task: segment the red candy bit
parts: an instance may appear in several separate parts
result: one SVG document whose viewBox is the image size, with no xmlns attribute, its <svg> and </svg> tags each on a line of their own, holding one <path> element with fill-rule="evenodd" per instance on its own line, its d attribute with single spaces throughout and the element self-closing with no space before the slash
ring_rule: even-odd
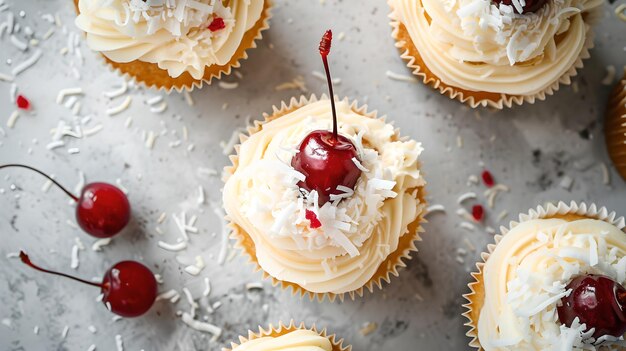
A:
<svg viewBox="0 0 626 351">
<path fill-rule="evenodd" d="M 482 205 L 478 204 L 472 207 L 472 214 L 473 218 L 476 222 L 480 222 L 483 220 L 484 216 L 484 209 Z"/>
<path fill-rule="evenodd" d="M 26 110 L 30 109 L 31 105 L 30 101 L 22 95 L 21 94 L 17 96 L 16 100 L 16 104 L 19 109 Z"/>
<path fill-rule="evenodd" d="M 305 212 L 305 217 L 310 223 L 310 228 L 312 229 L 316 229 L 321 227 L 322 225 L 317 216 L 313 211 L 307 210 Z"/>
<path fill-rule="evenodd" d="M 495 182 L 492 175 L 488 170 L 484 170 L 481 175 L 483 181 L 486 186 L 490 188 L 494 186 L 495 184 Z"/>
<path fill-rule="evenodd" d="M 209 23 L 208 29 L 213 32 L 223 29 L 226 27 L 224 20 L 220 17 L 214 17 L 214 18 L 210 24 Z"/>
</svg>

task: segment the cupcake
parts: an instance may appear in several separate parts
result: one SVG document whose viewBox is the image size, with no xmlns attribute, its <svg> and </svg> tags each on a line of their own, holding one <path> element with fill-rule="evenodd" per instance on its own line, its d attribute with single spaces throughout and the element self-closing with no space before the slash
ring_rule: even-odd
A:
<svg viewBox="0 0 626 351">
<path fill-rule="evenodd" d="M 472 107 L 489 106 L 500 109 L 525 102 L 534 103 L 535 99 L 543 100 L 557 90 L 560 84 L 569 84 L 577 69 L 582 67 L 582 59 L 589 57 L 589 50 L 593 44 L 591 26 L 600 15 L 603 2 L 598 0 L 459 0 L 387 0 L 392 10 L 390 15 L 394 38 L 403 58 L 416 76 L 446 96 L 466 103 Z"/>
<path fill-rule="evenodd" d="M 621 176 L 626 180 L 626 70 L 624 77 L 615 88 L 609 102 L 605 125 L 605 129 L 607 148 L 610 156 L 616 168 Z"/>
<path fill-rule="evenodd" d="M 471 339 L 470 346 L 480 350 L 612 350 L 623 349 L 623 336 L 626 331 L 626 245 L 625 220 L 603 207 L 599 208 L 594 205 L 561 202 L 556 205 L 541 206 L 520 217 L 519 222 L 511 222 L 509 228 L 502 228 L 502 235 L 496 236 L 494 244 L 488 246 L 488 252 L 482 254 L 483 262 L 477 264 L 478 272 L 472 274 L 475 281 L 469 285 L 471 292 L 465 296 L 469 303 L 465 305 L 470 330 L 467 334 Z"/>
<path fill-rule="evenodd" d="M 303 323 L 296 325 L 292 319 L 289 325 L 285 325 L 281 322 L 278 326 L 270 326 L 266 329 L 259 327 L 259 332 L 249 331 L 247 337 L 239 336 L 239 343 L 232 342 L 230 348 L 223 348 L 222 351 L 273 351 L 277 350 L 292 351 L 300 350 L 315 351 L 350 351 L 352 347 L 343 345 L 343 339 L 337 340 L 334 334 L 329 336 L 325 330 L 318 331 L 315 326 L 308 328 Z"/>
<path fill-rule="evenodd" d="M 359 171 L 353 188 L 343 185 L 336 186 L 332 194 L 326 195 L 314 190 L 307 190 L 302 182 L 312 177 L 324 177 L 311 171 L 308 177 L 293 165 L 302 152 L 302 143 L 312 132 L 330 129 L 333 122 L 330 101 L 325 95 L 319 100 L 313 96 L 309 98 L 292 99 L 288 104 L 283 103 L 261 122 L 248 129 L 248 135 L 242 135 L 237 154 L 230 157 L 234 165 L 225 169 L 226 181 L 223 194 L 224 205 L 236 244 L 267 277 L 284 288 L 292 288 L 294 292 L 321 300 L 327 296 L 331 301 L 348 293 L 353 300 L 356 295 L 362 296 L 364 287 L 372 291 L 375 286 L 381 287 L 383 281 L 389 282 L 390 274 L 398 276 L 397 268 L 404 266 L 403 259 L 410 259 L 410 251 L 417 251 L 414 242 L 418 240 L 425 208 L 424 191 L 425 182 L 420 171 L 419 157 L 422 151 L 420 143 L 402 138 L 391 124 L 346 99 L 335 102 L 339 133 L 355 145 L 358 158 L 348 159 Z"/>
<path fill-rule="evenodd" d="M 255 40 L 261 38 L 261 32 L 268 28 L 270 0 L 245 0 L 219 1 L 199 0 L 177 1 L 153 0 L 74 0 L 78 14 L 75 25 L 85 32 L 88 46 L 102 55 L 107 63 L 116 70 L 144 85 L 170 91 L 174 89 L 180 91 L 202 86 L 203 82 L 210 84 L 213 78 L 219 79 L 222 74 L 230 74 L 231 70 L 240 66 L 240 61 L 247 58 L 246 50 L 256 46 Z"/>
<path fill-rule="evenodd" d="M 231 157 L 233 166 L 225 168 L 224 206 L 236 244 L 273 283 L 302 296 L 343 300 L 345 294 L 362 296 L 364 287 L 371 291 L 391 278 L 416 249 L 414 242 L 418 240 L 426 204 L 424 200 L 424 180 L 420 171 L 421 143 L 400 136 L 397 130 L 374 112 L 346 99 L 338 101 L 323 96 L 318 100 L 314 95 L 308 99 L 303 96 L 274 108 L 273 113 L 264 115 L 264 120 L 248 128 L 248 134 L 239 136 L 241 143 Z M 330 96 L 334 96 L 327 59 L 333 34 L 327 30 L 320 44 L 320 52 L 328 79 Z"/>
</svg>

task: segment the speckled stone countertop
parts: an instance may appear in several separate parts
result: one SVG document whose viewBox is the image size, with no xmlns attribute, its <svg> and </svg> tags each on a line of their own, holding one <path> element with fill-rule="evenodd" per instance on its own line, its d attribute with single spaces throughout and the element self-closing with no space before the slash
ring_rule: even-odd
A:
<svg viewBox="0 0 626 351">
<path fill-rule="evenodd" d="M 620 69 L 626 62 L 625 24 L 612 13 L 618 4 L 605 4 L 605 18 L 597 29 L 596 47 L 576 82 L 577 90 L 567 86 L 546 101 L 502 111 L 472 110 L 420 84 L 389 79 L 385 71 L 408 75 L 391 38 L 385 1 L 314 1 L 277 0 L 270 29 L 239 71 L 244 78 L 228 77 L 223 81 L 240 83 L 236 90 L 209 86 L 190 94 L 196 103 L 190 107 L 183 96 L 131 88 L 126 95 L 133 97 L 130 108 L 117 116 L 107 117 L 105 110 L 122 102 L 123 97 L 112 100 L 102 95 L 120 85 L 123 80 L 103 66 L 102 61 L 81 43 L 84 65 L 74 53 L 61 54 L 70 33 L 77 33 L 71 0 L 4 1 L 10 9 L 0 12 L 0 24 L 12 11 L 21 27 L 30 26 L 39 39 L 52 27 L 55 34 L 37 45 L 44 53 L 37 64 L 15 78 L 16 87 L 34 103 L 34 114 L 22 114 L 11 129 L 5 125 L 14 108 L 10 100 L 11 83 L 0 82 L 1 162 L 24 162 L 54 174 L 57 180 L 74 188 L 82 171 L 88 181 L 118 182 L 128 189 L 134 217 L 126 231 L 100 252 L 91 251 L 93 239 L 71 225 L 74 213 L 65 196 L 55 188 L 42 192 L 43 178 L 22 170 L 3 170 L 0 176 L 0 261 L 0 320 L 0 350 L 85 350 L 94 343 L 98 350 L 116 350 L 115 335 L 121 335 L 126 350 L 217 350 L 250 328 L 293 319 L 323 326 L 345 338 L 357 350 L 468 350 L 461 304 L 476 259 L 492 238 L 482 226 L 471 232 L 458 226 L 462 219 L 456 215 L 458 196 L 469 191 L 477 191 L 484 205 L 483 186 L 467 186 L 468 176 L 480 174 L 484 164 L 511 192 L 499 194 L 494 209 L 488 209 L 486 224 L 496 229 L 535 205 L 552 200 L 593 202 L 626 215 L 626 186 L 611 166 L 603 143 L 602 120 L 610 87 L 602 84 L 608 64 Z M 300 300 L 263 282 L 263 290 L 246 290 L 246 284 L 263 281 L 239 254 L 231 255 L 223 266 L 216 261 L 221 245 L 221 222 L 214 209 L 220 207 L 222 181 L 210 170 L 220 171 L 229 162 L 220 145 L 249 119 L 258 119 L 274 105 L 302 93 L 297 90 L 275 90 L 276 85 L 301 77 L 310 93 L 325 93 L 325 83 L 311 73 L 323 70 L 316 49 L 321 34 L 326 27 L 346 36 L 335 42 L 331 60 L 334 76 L 342 80 L 335 88 L 338 95 L 354 98 L 387 115 L 405 134 L 424 143 L 423 162 L 430 202 L 444 205 L 448 213 L 431 216 L 417 255 L 387 288 L 351 302 L 321 303 Z M 33 271 L 6 255 L 24 249 L 41 264 L 89 278 L 100 277 L 109 266 L 122 259 L 140 259 L 164 278 L 160 291 L 188 287 L 194 297 L 201 297 L 206 276 L 211 282 L 210 304 L 222 303 L 212 314 L 207 314 L 203 298 L 199 314 L 224 330 L 218 341 L 210 342 L 211 336 L 188 328 L 175 313 L 190 308 L 184 296 L 177 303 L 159 302 L 145 317 L 117 321 L 96 298 L 96 289 Z M 82 86 L 80 117 L 94 115 L 84 129 L 103 126 L 99 132 L 81 139 L 64 138 L 67 145 L 48 151 L 51 130 L 62 120 L 70 124 L 74 119 L 71 110 L 55 102 L 59 89 Z M 157 248 L 157 241 L 174 242 L 179 235 L 171 215 L 197 216 L 198 234 L 191 234 L 190 248 L 177 254 Z M 37 49 L 20 52 L 5 35 L 0 38 L 0 72 L 7 73 Z M 71 251 L 77 237 L 85 244 L 77 271 L 70 268 Z M 195 278 L 182 270 L 201 254 L 207 267 Z M 145 100 L 162 94 L 168 108 L 162 113 L 152 113 Z M 152 132 L 158 136 L 152 149 L 146 147 L 145 137 Z M 359 331 L 369 321 L 378 327 L 366 336 Z M 198 187 L 206 189 L 206 203 L 198 205 Z M 604 185 L 602 164 L 609 165 L 610 183 Z M 50 23 L 44 14 L 59 14 L 60 26 Z M 163 212 L 168 217 L 162 224 L 156 223 Z M 61 337 L 65 326 L 70 327 L 66 338 Z M 574 180 L 570 190 L 561 185 Z M 498 223 L 502 210 L 509 213 Z M 189 132 L 185 141 L 183 127 Z"/>
</svg>

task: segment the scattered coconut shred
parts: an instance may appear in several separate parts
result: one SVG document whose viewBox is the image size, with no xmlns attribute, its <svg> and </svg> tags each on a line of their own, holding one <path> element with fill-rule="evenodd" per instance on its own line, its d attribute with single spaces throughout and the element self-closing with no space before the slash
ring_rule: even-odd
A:
<svg viewBox="0 0 626 351">
<path fill-rule="evenodd" d="M 365 322 L 362 327 L 359 331 L 362 334 L 360 335 L 366 336 L 372 333 L 377 330 L 378 326 L 377 323 L 369 322 Z"/>
</svg>

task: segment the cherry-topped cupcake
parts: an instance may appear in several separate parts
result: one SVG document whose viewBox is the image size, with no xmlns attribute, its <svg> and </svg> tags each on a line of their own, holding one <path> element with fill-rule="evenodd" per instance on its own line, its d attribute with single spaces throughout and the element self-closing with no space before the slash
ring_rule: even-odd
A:
<svg viewBox="0 0 626 351">
<path fill-rule="evenodd" d="M 262 31 L 268 29 L 271 4 L 270 0 L 232 0 L 226 1 L 204 0 L 173 1 L 157 0 L 73 0 L 78 14 L 75 22 L 77 27 L 83 31 L 89 48 L 101 54 L 108 65 L 128 77 L 144 85 L 168 91 L 174 90 L 189 90 L 231 73 L 233 68 L 238 68 L 247 56 L 246 50 L 256 47 L 255 41 L 262 37 Z"/>
<path fill-rule="evenodd" d="M 593 26 L 601 15 L 603 1 L 596 0 L 386 0 L 391 8 L 392 35 L 407 65 L 418 78 L 444 95 L 465 103 L 472 107 L 487 106 L 499 109 L 543 100 L 564 85 L 570 84 L 572 78 L 583 65 L 583 60 L 590 56 L 589 50 L 593 45 Z"/>
<path fill-rule="evenodd" d="M 234 166 L 226 168 L 226 183 L 223 197 L 225 209 L 238 245 L 274 282 L 304 295 L 334 298 L 348 293 L 352 297 L 362 294 L 364 286 L 371 290 L 389 279 L 389 273 L 397 275 L 396 267 L 415 250 L 414 241 L 419 240 L 420 225 L 426 204 L 423 199 L 425 182 L 419 169 L 420 143 L 400 137 L 392 125 L 346 99 L 340 101 L 313 97 L 294 99 L 265 116 L 265 121 L 249 128 L 249 135 L 243 136 L 237 155 L 231 157 Z M 320 49 L 325 65 L 330 46 L 330 31 L 322 39 Z"/>
<path fill-rule="evenodd" d="M 470 345 L 483 350 L 623 350 L 626 318 L 626 238 L 624 218 L 595 205 L 559 203 L 538 208 L 520 216 L 520 222 L 512 222 L 510 228 L 504 231 L 502 236 L 496 236 L 496 245 L 489 245 L 489 253 L 483 254 L 485 262 L 478 264 L 479 271 L 472 276 L 477 280 L 470 285 L 471 293 L 466 295 L 470 330 L 468 334 L 472 339 Z"/>
</svg>

